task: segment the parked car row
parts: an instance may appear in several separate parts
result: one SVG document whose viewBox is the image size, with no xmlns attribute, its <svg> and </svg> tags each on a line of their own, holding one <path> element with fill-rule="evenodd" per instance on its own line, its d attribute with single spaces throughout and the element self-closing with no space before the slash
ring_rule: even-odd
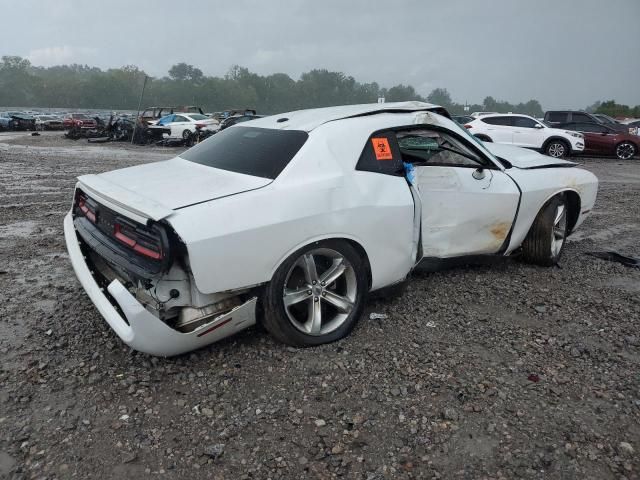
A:
<svg viewBox="0 0 640 480">
<path fill-rule="evenodd" d="M 155 125 L 167 127 L 171 129 L 170 137 L 177 138 L 188 139 L 194 134 L 198 133 L 199 138 L 202 133 L 206 137 L 225 129 L 236 124 L 262 118 L 262 116 L 256 114 L 255 110 L 247 109 L 240 109 L 236 110 L 229 110 L 222 112 L 218 112 L 211 114 L 195 113 L 187 111 L 179 111 L 165 115 L 156 120 L 145 118 L 143 113 L 142 118 L 151 125 Z M 151 107 L 144 112 L 158 112 L 173 111 L 175 108 L 167 107 L 160 108 L 156 107 Z M 186 109 L 202 111 L 199 107 L 181 107 Z"/>
<path fill-rule="evenodd" d="M 594 155 L 614 155 L 620 159 L 632 159 L 640 150 L 640 136 L 638 136 L 638 120 L 624 124 L 606 115 L 575 111 L 547 111 L 543 120 L 520 114 L 502 114 L 483 112 L 477 112 L 468 117 L 459 117 L 455 120 L 464 125 L 471 133 L 484 142 L 504 143 L 537 150 L 553 157 L 559 158 L 571 155 L 587 154 Z M 462 119 L 466 120 L 463 124 Z"/>
<path fill-rule="evenodd" d="M 0 112 L 0 130 L 14 130 L 12 131 L 36 130 L 36 120 L 34 116 L 21 112 L 9 111 L 7 112 Z"/>
</svg>

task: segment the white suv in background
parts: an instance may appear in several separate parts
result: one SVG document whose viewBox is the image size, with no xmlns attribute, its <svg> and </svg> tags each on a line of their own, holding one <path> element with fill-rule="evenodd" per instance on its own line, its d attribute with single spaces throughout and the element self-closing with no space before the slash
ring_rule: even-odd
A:
<svg viewBox="0 0 640 480">
<path fill-rule="evenodd" d="M 509 144 L 522 147 L 535 149 L 552 157 L 558 158 L 583 151 L 585 142 L 582 134 L 557 128 L 552 128 L 530 116 L 517 114 L 493 114 L 491 115 L 484 115 L 464 125 L 472 134 L 482 141 Z"/>
</svg>

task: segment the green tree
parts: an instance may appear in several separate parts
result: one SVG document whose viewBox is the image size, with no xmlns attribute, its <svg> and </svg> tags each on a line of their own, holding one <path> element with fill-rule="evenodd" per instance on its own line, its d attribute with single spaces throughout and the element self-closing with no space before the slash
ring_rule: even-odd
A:
<svg viewBox="0 0 640 480">
<path fill-rule="evenodd" d="M 428 102 L 448 108 L 452 106 L 453 102 L 449 93 L 446 88 L 435 88 L 427 97 Z"/>
</svg>

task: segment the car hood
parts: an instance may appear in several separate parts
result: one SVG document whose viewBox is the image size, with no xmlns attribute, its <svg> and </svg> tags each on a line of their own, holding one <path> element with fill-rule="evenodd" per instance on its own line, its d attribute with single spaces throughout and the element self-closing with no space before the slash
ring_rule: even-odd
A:
<svg viewBox="0 0 640 480">
<path fill-rule="evenodd" d="M 483 145 L 495 156 L 505 160 L 515 167 L 522 169 L 544 168 L 557 167 L 569 167 L 577 165 L 576 163 L 543 155 L 533 150 L 518 147 L 510 145 L 487 142 L 483 142 Z"/>
<path fill-rule="evenodd" d="M 106 199 L 136 213 L 155 220 L 159 220 L 168 216 L 175 210 L 196 204 L 264 187 L 273 180 L 218 169 L 202 165 L 177 157 L 171 160 L 135 166 L 95 175 L 87 175 L 79 177 L 80 187 L 88 190 L 88 194 L 93 194 Z"/>
</svg>

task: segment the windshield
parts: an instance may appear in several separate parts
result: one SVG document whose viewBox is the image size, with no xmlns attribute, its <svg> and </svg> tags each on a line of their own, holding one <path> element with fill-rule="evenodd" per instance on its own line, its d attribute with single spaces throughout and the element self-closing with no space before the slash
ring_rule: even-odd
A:
<svg viewBox="0 0 640 480">
<path fill-rule="evenodd" d="M 308 134 L 304 131 L 292 130 L 280 130 L 250 127 L 239 127 L 224 130 L 185 152 L 180 156 L 184 159 L 211 167 L 243 174 L 272 179 L 276 178 L 297 153 L 308 138 Z"/>
</svg>

